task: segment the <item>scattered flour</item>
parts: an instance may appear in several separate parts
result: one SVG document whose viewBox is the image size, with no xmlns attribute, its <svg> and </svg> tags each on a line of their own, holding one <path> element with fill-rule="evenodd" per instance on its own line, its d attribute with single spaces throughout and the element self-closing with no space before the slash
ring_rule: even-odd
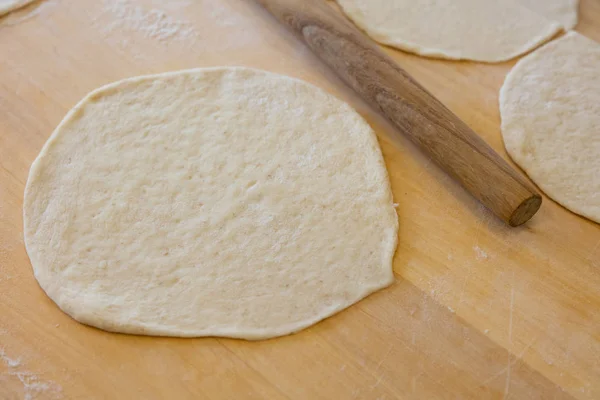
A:
<svg viewBox="0 0 600 400">
<path fill-rule="evenodd" d="M 13 368 L 19 366 L 21 363 L 20 359 L 13 359 L 7 356 L 5 352 L 4 348 L 0 348 L 0 360 L 2 360 L 8 367 Z"/>
<path fill-rule="evenodd" d="M 230 9 L 224 4 L 220 1 L 203 1 L 203 11 L 213 19 L 218 25 L 226 27 L 233 27 L 237 25 L 241 22 L 239 17 Z"/>
<path fill-rule="evenodd" d="M 24 400 L 45 399 L 58 399 L 62 398 L 62 387 L 54 382 L 41 380 L 37 375 L 31 372 L 22 370 L 23 364 L 20 358 L 12 358 L 7 355 L 4 348 L 0 348 L 0 366 L 4 365 L 8 367 L 8 372 L 0 372 L 0 378 L 15 377 L 22 386 L 22 395 Z M 1 380 L 6 381 L 6 379 Z"/>
<path fill-rule="evenodd" d="M 146 61 L 152 54 L 143 54 L 136 40 L 140 35 L 163 45 L 176 43 L 197 53 L 242 49 L 246 49 L 250 46 L 261 43 L 264 39 L 255 23 L 221 0 L 147 0 L 143 3 L 135 0 L 100 0 L 101 9 L 92 15 L 95 26 L 110 43 L 126 51 L 131 57 Z M 207 16 L 211 20 L 207 25 L 196 21 L 206 20 Z M 183 19 L 178 16 L 190 15 L 190 19 Z M 193 16 L 198 17 L 194 23 Z"/>
<path fill-rule="evenodd" d="M 218 33 L 220 50 L 230 50 L 238 48 L 244 48 L 268 41 L 272 34 L 268 33 L 264 37 L 259 26 L 257 26 L 256 21 L 246 17 L 238 10 L 234 9 L 222 0 L 195 0 L 197 5 L 199 2 L 203 15 L 210 17 L 211 22 L 218 31 L 223 33 Z M 297 47 L 309 51 L 303 44 Z"/>
<path fill-rule="evenodd" d="M 173 39 L 194 40 L 197 36 L 192 25 L 188 23 L 174 19 L 167 14 L 164 10 L 155 8 L 147 9 L 141 6 L 135 4 L 130 0 L 103 0 L 104 9 L 112 14 L 111 22 L 103 28 L 108 33 L 120 30 L 127 30 L 141 32 L 145 37 L 161 41 L 165 41 Z"/>
<path fill-rule="evenodd" d="M 15 374 L 22 383 L 25 390 L 25 399 L 31 399 L 35 394 L 39 394 L 48 390 L 50 386 L 46 383 L 42 382 L 39 382 L 36 376 L 29 373 L 16 372 Z"/>
<path fill-rule="evenodd" d="M 164 9 L 172 10 L 173 11 L 177 11 L 192 5 L 198 2 L 199 0 L 167 0 L 169 1 L 161 0 L 150 0 L 150 4 L 154 6 L 158 6 Z M 218 0 L 219 2 L 224 0 Z"/>
<path fill-rule="evenodd" d="M 487 260 L 489 257 L 487 253 L 481 248 L 478 246 L 474 246 L 473 249 L 475 251 L 476 255 L 476 259 L 481 261 L 483 260 Z"/>
</svg>

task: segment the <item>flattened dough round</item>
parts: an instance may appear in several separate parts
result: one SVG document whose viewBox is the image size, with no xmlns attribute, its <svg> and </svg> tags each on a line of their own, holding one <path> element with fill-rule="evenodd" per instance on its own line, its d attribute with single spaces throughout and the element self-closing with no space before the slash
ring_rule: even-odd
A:
<svg viewBox="0 0 600 400">
<path fill-rule="evenodd" d="M 498 62 L 508 60 L 526 52 L 545 42 L 562 29 L 560 25 L 511 0 L 337 0 L 345 13 L 362 29 L 377 41 L 407 51 L 425 56 L 452 59 L 464 59 L 488 62 Z"/>
<path fill-rule="evenodd" d="M 577 25 L 578 19 L 578 14 L 579 0 L 518 0 L 519 3 L 545 17 L 553 21 L 560 23 L 565 30 L 571 29 Z"/>
<path fill-rule="evenodd" d="M 394 281 L 391 264 L 396 245 L 397 223 L 387 172 L 374 132 L 351 107 L 312 85 L 291 78 L 244 68 L 195 69 L 191 70 L 129 79 L 102 87 L 85 97 L 61 122 L 31 167 L 24 200 L 25 243 L 39 284 L 61 309 L 81 322 L 111 331 L 172 336 L 221 336 L 254 339 L 290 334 L 333 314 Z"/>
<path fill-rule="evenodd" d="M 519 61 L 507 76 L 500 93 L 501 128 L 506 149 L 515 162 L 520 165 L 544 192 L 565 207 L 594 221 L 600 222 L 600 44 L 571 31 L 565 36 L 546 45 Z"/>
</svg>

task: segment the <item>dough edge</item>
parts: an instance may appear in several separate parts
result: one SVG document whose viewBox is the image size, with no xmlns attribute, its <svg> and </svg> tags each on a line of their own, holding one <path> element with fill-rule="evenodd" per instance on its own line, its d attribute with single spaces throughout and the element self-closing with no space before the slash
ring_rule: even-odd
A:
<svg viewBox="0 0 600 400">
<path fill-rule="evenodd" d="M 15 0 L 12 2 L 10 2 L 4 5 L 0 4 L 0 18 L 13 11 L 17 10 L 37 1 L 35 0 Z"/>
<path fill-rule="evenodd" d="M 362 15 L 359 9 L 348 2 L 336 0 L 346 17 L 371 38 L 377 42 L 397 49 L 425 57 L 447 60 L 460 61 L 470 61 L 486 63 L 501 63 L 529 53 L 545 43 L 549 42 L 552 38 L 563 30 L 563 26 L 553 20 L 548 26 L 547 30 L 541 33 L 538 37 L 534 37 L 520 48 L 507 56 L 486 59 L 482 59 L 475 57 L 466 57 L 461 54 L 434 48 L 423 47 L 417 44 L 406 41 L 396 40 L 385 33 L 376 28 L 371 28 Z"/>
</svg>

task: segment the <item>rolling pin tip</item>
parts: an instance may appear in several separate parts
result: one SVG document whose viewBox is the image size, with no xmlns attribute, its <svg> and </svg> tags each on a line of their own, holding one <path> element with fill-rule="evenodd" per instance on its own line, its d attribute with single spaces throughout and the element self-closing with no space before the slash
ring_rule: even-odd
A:
<svg viewBox="0 0 600 400">
<path fill-rule="evenodd" d="M 526 222 L 533 217 L 540 207 L 542 202 L 542 198 L 539 194 L 535 194 L 530 197 L 524 200 L 515 210 L 510 217 L 508 222 L 510 226 L 515 227 L 520 225 Z"/>
</svg>

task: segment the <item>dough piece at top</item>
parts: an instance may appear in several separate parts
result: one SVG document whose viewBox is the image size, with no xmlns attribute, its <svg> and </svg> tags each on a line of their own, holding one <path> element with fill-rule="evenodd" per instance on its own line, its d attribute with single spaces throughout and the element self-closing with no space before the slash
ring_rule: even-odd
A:
<svg viewBox="0 0 600 400">
<path fill-rule="evenodd" d="M 384 161 L 376 137 L 367 123 L 349 106 L 312 85 L 291 78 L 244 68 L 196 69 L 128 79 L 102 87 L 85 97 L 61 122 L 31 167 L 24 198 L 24 238 L 38 283 L 63 310 L 81 322 L 108 330 L 128 333 L 175 336 L 222 336 L 251 339 L 267 338 L 292 333 L 328 317 L 393 282 L 392 259 L 396 247 L 398 223 Z"/>
<path fill-rule="evenodd" d="M 519 3 L 545 17 L 562 25 L 565 30 L 571 29 L 577 25 L 578 19 L 578 14 L 579 0 L 518 0 Z"/>
<path fill-rule="evenodd" d="M 538 46 L 551 38 L 561 30 L 561 26 L 510 0 L 337 0 L 346 14 L 376 41 L 424 56 L 461 60 L 462 59 L 487 62 L 498 62 L 508 60 L 524 53 Z"/>
<path fill-rule="evenodd" d="M 506 149 L 515 162 L 520 165 L 545 193 L 567 208 L 596 222 L 600 221 L 600 44 L 574 32 L 570 32 L 565 36 L 546 45 L 519 61 L 507 76 L 500 93 L 501 128 Z"/>
<path fill-rule="evenodd" d="M 33 2 L 36 0 L 0 0 L 0 17 L 10 12 L 23 7 L 28 4 Z"/>
</svg>

